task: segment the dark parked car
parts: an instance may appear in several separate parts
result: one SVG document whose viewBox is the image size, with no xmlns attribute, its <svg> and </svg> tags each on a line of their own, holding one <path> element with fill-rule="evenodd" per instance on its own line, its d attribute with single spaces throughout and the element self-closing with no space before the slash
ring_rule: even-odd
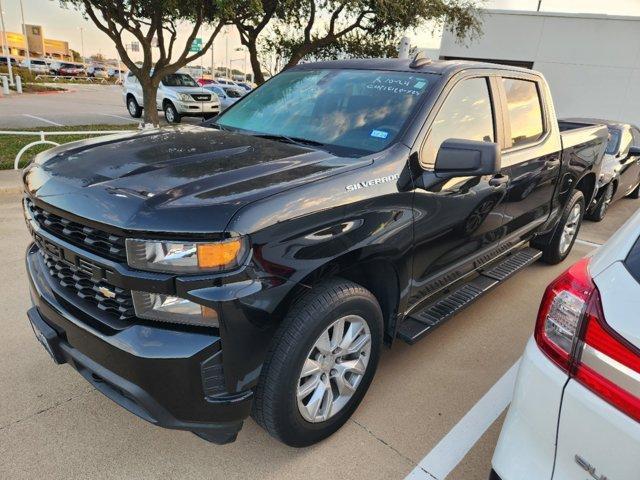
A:
<svg viewBox="0 0 640 480">
<path fill-rule="evenodd" d="M 578 118 L 576 119 L 569 119 L 560 123 L 575 127 L 589 125 L 603 124 L 607 126 L 609 131 L 609 137 L 597 185 L 597 194 L 586 214 L 586 218 L 593 221 L 600 221 L 605 217 L 607 210 L 611 203 L 625 197 L 633 199 L 640 199 L 640 129 L 634 125 L 622 122 L 598 119 Z"/>
<path fill-rule="evenodd" d="M 76 142 L 41 153 L 24 173 L 25 215 L 34 240 L 26 259 L 34 306 L 27 312 L 35 334 L 57 363 L 69 363 L 95 387 L 127 410 L 159 426 L 187 430 L 216 443 L 232 442 L 249 414 L 274 437 L 299 448 L 319 441 L 339 429 L 359 405 L 373 378 L 382 348 L 398 339 L 412 344 L 537 258 L 555 265 L 570 253 L 586 207 L 593 197 L 608 134 L 605 126 L 584 126 L 560 132 L 545 79 L 534 71 L 493 64 L 387 59 L 311 63 L 289 68 L 204 125 L 152 130 Z"/>
</svg>

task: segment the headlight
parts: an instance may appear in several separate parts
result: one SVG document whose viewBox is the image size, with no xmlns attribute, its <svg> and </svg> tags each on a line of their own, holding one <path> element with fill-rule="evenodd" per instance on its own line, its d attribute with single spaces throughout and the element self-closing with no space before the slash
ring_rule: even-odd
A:
<svg viewBox="0 0 640 480">
<path fill-rule="evenodd" d="M 194 101 L 192 97 L 190 95 L 182 93 L 177 93 L 178 98 L 182 101 L 187 102 L 189 102 Z"/>
<path fill-rule="evenodd" d="M 138 317 L 152 320 L 193 325 L 215 327 L 219 327 L 219 321 L 217 312 L 213 309 L 196 303 L 186 299 L 169 295 L 136 291 L 132 291 L 132 296 L 135 312 Z"/>
<path fill-rule="evenodd" d="M 216 242 L 174 242 L 131 239 L 126 240 L 127 259 L 129 266 L 139 269 L 172 273 L 200 273 L 226 271 L 238 267 L 244 259 L 247 251 L 247 242 L 245 237 L 238 237 L 227 240 Z"/>
</svg>

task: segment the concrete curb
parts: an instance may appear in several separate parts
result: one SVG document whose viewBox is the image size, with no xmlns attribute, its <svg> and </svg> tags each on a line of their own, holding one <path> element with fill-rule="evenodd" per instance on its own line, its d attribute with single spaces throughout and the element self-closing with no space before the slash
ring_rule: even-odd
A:
<svg viewBox="0 0 640 480">
<path fill-rule="evenodd" d="M 0 170 L 0 195 L 19 195 L 23 192 L 21 178 L 22 174 L 22 170 Z"/>
</svg>

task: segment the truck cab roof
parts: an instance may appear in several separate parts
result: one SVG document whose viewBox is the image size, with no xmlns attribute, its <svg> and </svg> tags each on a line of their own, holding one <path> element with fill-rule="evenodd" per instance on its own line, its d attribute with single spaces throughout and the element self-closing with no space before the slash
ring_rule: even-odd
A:
<svg viewBox="0 0 640 480">
<path fill-rule="evenodd" d="M 526 73 L 538 73 L 534 71 L 519 67 L 483 62 L 455 60 L 438 60 L 434 59 L 427 63 L 421 66 L 412 66 L 413 59 L 383 58 L 377 59 L 360 59 L 338 60 L 326 61 L 300 64 L 292 68 L 299 70 L 314 69 L 350 69 L 373 70 L 381 70 L 403 72 L 426 73 L 445 75 L 449 76 L 464 70 L 474 69 L 510 71 Z"/>
</svg>

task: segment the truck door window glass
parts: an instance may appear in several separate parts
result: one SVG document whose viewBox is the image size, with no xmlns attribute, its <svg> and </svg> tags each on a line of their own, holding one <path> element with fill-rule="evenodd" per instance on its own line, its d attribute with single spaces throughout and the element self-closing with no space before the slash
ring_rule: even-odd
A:
<svg viewBox="0 0 640 480">
<path fill-rule="evenodd" d="M 540 99 L 535 82 L 522 80 L 503 78 L 503 84 L 506 95 L 509 119 L 511 130 L 511 136 L 512 146 L 515 147 L 538 140 L 543 134 L 543 119 Z"/>
<path fill-rule="evenodd" d="M 448 95 L 434 120 L 421 153 L 421 161 L 426 168 L 433 168 L 440 145 L 446 140 L 451 138 L 492 142 L 494 141 L 494 124 L 490 97 L 486 78 L 473 78 L 458 83 Z"/>
<path fill-rule="evenodd" d="M 340 150 L 346 153 L 360 154 L 379 151 L 389 146 L 409 120 L 437 76 L 432 74 L 367 70 L 356 70 L 321 69 L 317 70 L 297 70 L 284 72 L 274 77 L 245 99 L 219 117 L 215 122 L 220 126 L 256 134 L 284 136 L 322 143 L 328 150 Z"/>
</svg>

